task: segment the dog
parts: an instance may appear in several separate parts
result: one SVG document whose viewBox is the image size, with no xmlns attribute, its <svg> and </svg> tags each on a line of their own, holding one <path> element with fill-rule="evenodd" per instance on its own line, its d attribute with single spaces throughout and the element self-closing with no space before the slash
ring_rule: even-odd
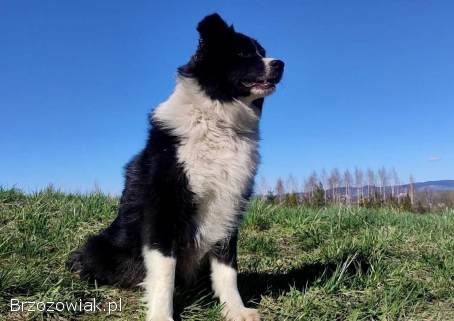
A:
<svg viewBox="0 0 454 321">
<path fill-rule="evenodd" d="M 173 321 L 173 295 L 176 279 L 190 279 L 204 259 L 209 262 L 213 292 L 223 305 L 223 316 L 230 321 L 260 321 L 258 310 L 245 308 L 237 287 L 237 245 L 238 227 L 246 205 L 251 195 L 259 158 L 258 148 L 259 124 L 264 98 L 273 92 L 283 75 L 284 63 L 280 60 L 266 57 L 264 48 L 256 40 L 238 32 L 217 14 L 211 14 L 200 21 L 197 27 L 200 37 L 197 50 L 188 63 L 178 68 L 175 91 L 150 114 L 150 129 L 145 148 L 125 166 L 125 183 L 116 219 L 104 230 L 97 235 L 90 237 L 82 247 L 73 252 L 68 263 L 71 270 L 79 273 L 81 278 L 124 287 L 142 285 L 145 289 L 145 299 L 147 306 L 146 321 Z"/>
</svg>

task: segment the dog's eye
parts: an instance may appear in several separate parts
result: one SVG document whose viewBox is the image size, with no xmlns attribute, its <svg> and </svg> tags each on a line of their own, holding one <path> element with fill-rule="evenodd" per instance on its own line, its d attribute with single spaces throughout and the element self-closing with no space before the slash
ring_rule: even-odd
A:
<svg viewBox="0 0 454 321">
<path fill-rule="evenodd" d="M 243 52 L 237 52 L 237 56 L 238 56 L 242 58 L 251 58 L 253 55 L 251 53 Z"/>
</svg>

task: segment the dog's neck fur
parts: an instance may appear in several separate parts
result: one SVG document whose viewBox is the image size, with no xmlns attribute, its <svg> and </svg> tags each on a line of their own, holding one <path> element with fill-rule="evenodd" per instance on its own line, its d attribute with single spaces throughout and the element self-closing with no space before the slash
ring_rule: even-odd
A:
<svg viewBox="0 0 454 321">
<path fill-rule="evenodd" d="M 168 100 L 159 105 L 153 114 L 153 121 L 166 128 L 179 139 L 177 150 L 178 162 L 182 164 L 189 181 L 190 188 L 195 195 L 198 208 L 196 217 L 198 229 L 195 238 L 199 258 L 205 254 L 214 244 L 228 237 L 232 230 L 237 227 L 242 210 L 253 182 L 259 160 L 258 150 L 258 126 L 260 115 L 259 109 L 252 104 L 238 99 L 228 103 L 223 103 L 209 98 L 200 88 L 195 80 L 186 78 L 180 76 L 177 81 L 176 89 Z"/>
<path fill-rule="evenodd" d="M 171 130 L 174 135 L 180 137 L 187 137 L 189 134 L 188 130 L 194 128 L 194 122 L 200 121 L 203 118 L 215 119 L 219 122 L 219 126 L 232 130 L 240 134 L 253 134 L 258 132 L 258 125 L 260 117 L 260 110 L 251 102 L 255 99 L 248 97 L 234 99 L 230 102 L 223 102 L 209 98 L 198 85 L 196 80 L 179 75 L 177 78 L 177 83 L 174 91 L 169 98 L 158 106 L 152 115 L 154 121 L 158 121 L 163 126 Z"/>
</svg>

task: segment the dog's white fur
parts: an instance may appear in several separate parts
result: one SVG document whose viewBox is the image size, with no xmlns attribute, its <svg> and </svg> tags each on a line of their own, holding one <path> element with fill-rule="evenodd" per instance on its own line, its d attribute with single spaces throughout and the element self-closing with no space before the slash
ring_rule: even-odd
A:
<svg viewBox="0 0 454 321">
<path fill-rule="evenodd" d="M 227 238 L 233 229 L 237 227 L 238 217 L 241 213 L 241 207 L 245 201 L 242 197 L 252 182 L 259 161 L 258 148 L 258 127 L 260 111 L 250 103 L 259 96 L 246 98 L 227 103 L 212 100 L 201 90 L 196 81 L 178 76 L 176 87 L 172 95 L 164 102 L 158 106 L 152 115 L 153 119 L 172 132 L 180 141 L 177 151 L 177 159 L 185 168 L 191 190 L 195 195 L 198 206 L 196 218 L 198 229 L 196 235 L 197 248 L 192 262 L 196 263 L 218 242 Z M 144 248 L 144 256 L 147 275 L 144 283 L 148 308 L 147 321 L 172 321 L 172 308 L 175 270 L 176 259 L 163 256 L 156 251 Z M 236 270 L 213 259 L 211 261 L 213 289 L 225 306 L 224 313 L 228 320 L 237 321 L 255 321 L 260 319 L 256 310 L 245 308 L 238 292 L 236 281 Z"/>
<path fill-rule="evenodd" d="M 210 258 L 211 273 L 212 287 L 215 294 L 219 299 L 221 304 L 223 304 L 223 314 L 226 319 L 236 321 L 259 321 L 260 319 L 258 312 L 254 309 L 245 308 L 237 287 L 237 271 L 231 267 L 225 264 L 220 262 L 215 258 Z"/>
<path fill-rule="evenodd" d="M 172 257 L 165 256 L 157 250 L 153 250 L 145 246 L 143 252 L 144 261 L 147 273 L 143 283 L 145 286 L 145 300 L 147 304 L 147 312 L 146 321 L 173 321 L 172 317 L 173 313 L 173 296 L 175 279 L 176 259 Z"/>
<path fill-rule="evenodd" d="M 236 228 L 240 208 L 245 200 L 242 197 L 251 184 L 259 160 L 258 149 L 258 133 L 259 111 L 251 105 L 239 100 L 227 104 L 212 100 L 204 94 L 194 80 L 183 78 L 179 78 L 174 92 L 168 100 L 158 106 L 153 115 L 154 120 L 158 121 L 181 140 L 177 152 L 178 161 L 184 165 L 191 189 L 195 194 L 198 207 L 197 216 L 197 228 L 196 241 L 198 245 L 198 258 L 203 257 L 206 253 L 217 242 L 226 238 L 230 233 L 232 228 Z"/>
</svg>

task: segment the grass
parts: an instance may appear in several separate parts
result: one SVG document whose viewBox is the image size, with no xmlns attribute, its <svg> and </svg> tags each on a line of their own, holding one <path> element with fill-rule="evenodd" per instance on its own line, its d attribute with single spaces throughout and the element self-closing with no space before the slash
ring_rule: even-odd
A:
<svg viewBox="0 0 454 321">
<path fill-rule="evenodd" d="M 353 207 L 326 208 L 318 210 L 304 207 L 286 208 L 266 205 L 257 201 L 252 203 L 242 226 L 239 245 L 240 289 L 249 306 L 258 306 L 264 320 L 439 320 L 454 320 L 454 210 L 424 215 L 394 212 L 387 209 L 361 209 Z M 95 286 L 79 280 L 66 270 L 64 264 L 70 251 L 82 243 L 85 237 L 104 227 L 116 214 L 118 199 L 97 193 L 86 195 L 66 194 L 50 189 L 29 196 L 13 189 L 0 190 L 0 320 L 92 320 L 143 320 L 144 312 L 139 289 L 129 290 Z M 41 312 L 10 312 L 10 299 L 26 301 L 54 301 L 77 302 L 91 298 L 103 303 L 122 299 L 123 311 L 109 315 L 105 312 L 76 314 L 67 311 L 45 314 Z M 219 313 L 221 307 L 209 296 L 195 301 L 199 296 L 180 291 L 176 300 L 182 304 L 181 319 L 188 321 L 210 321 L 221 320 Z"/>
</svg>

